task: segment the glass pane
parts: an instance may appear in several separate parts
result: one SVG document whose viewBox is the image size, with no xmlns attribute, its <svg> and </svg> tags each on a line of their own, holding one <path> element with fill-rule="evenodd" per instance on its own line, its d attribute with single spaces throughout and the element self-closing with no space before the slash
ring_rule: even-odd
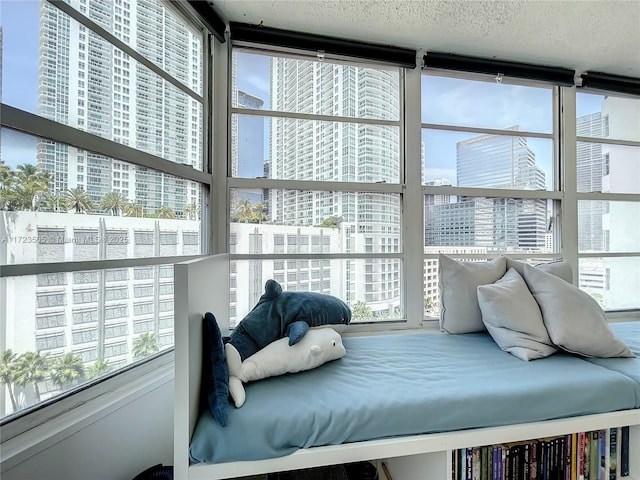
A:
<svg viewBox="0 0 640 480">
<path fill-rule="evenodd" d="M 1 130 L 3 162 L 0 166 L 3 176 L 0 192 L 0 264 L 38 263 L 200 254 L 201 250 L 200 239 L 201 223 L 199 219 L 202 195 L 200 184 L 61 144 L 19 133 L 5 128 Z"/>
<path fill-rule="evenodd" d="M 640 141 L 640 99 L 627 97 L 618 97 L 610 95 L 593 94 L 578 92 L 576 96 L 576 135 L 581 136 L 622 140 Z"/>
<path fill-rule="evenodd" d="M 554 246 L 554 235 L 552 217 L 552 202 L 544 199 L 525 199 L 474 197 L 460 197 L 444 195 L 425 195 L 425 244 L 430 253 L 448 253 L 440 247 L 457 247 L 456 253 L 499 254 L 516 253 L 550 253 L 558 251 Z"/>
<path fill-rule="evenodd" d="M 235 260 L 231 262 L 231 327 L 236 326 L 256 304 L 264 291 L 264 285 L 268 279 L 274 279 L 287 291 L 310 291 L 333 295 L 345 301 L 352 309 L 352 323 L 361 323 L 403 319 L 401 292 L 402 264 L 400 259 L 379 258 L 359 259 L 301 259 L 292 260 Z"/>
<path fill-rule="evenodd" d="M 618 257 L 612 258 L 603 257 L 599 258 L 579 258 L 579 287 L 590 295 L 606 310 L 610 311 L 640 308 L 640 297 L 638 293 L 640 289 L 640 257 Z"/>
<path fill-rule="evenodd" d="M 554 190 L 553 140 L 518 136 L 484 135 L 450 131 L 422 129 L 424 177 L 424 185 L 450 185 L 464 187 L 519 189 L 528 190 Z"/>
<path fill-rule="evenodd" d="M 10 382 L 3 382 L 4 398 L 1 418 L 32 406 L 128 365 L 156 352 L 173 346 L 173 265 L 159 265 L 142 267 L 46 274 L 14 277 L 0 279 L 0 295 L 3 299 L 4 329 L 2 333 L 6 341 L 1 353 L 3 361 L 8 367 Z M 40 371 L 34 372 L 35 366 L 40 366 Z"/>
<path fill-rule="evenodd" d="M 428 75 L 422 76 L 422 123 L 497 129 L 514 129 L 516 126 L 525 131 L 551 133 L 553 128 L 553 91 L 551 87 L 537 87 L 513 85 L 503 82 L 470 80 Z"/>
<path fill-rule="evenodd" d="M 18 108 L 169 160 L 202 169 L 202 129 L 203 109 L 201 104 L 47 2 L 4 2 L 2 6 L 3 48 L 2 92 L 3 102 Z M 159 59 L 176 72 L 183 72 L 189 86 L 202 85 L 202 55 L 190 52 L 201 48 L 193 34 L 179 28 L 169 15 L 165 16 L 166 24 L 153 33 L 153 43 L 145 32 L 145 23 L 158 18 L 156 14 L 164 10 L 151 1 L 138 3 L 138 10 L 131 11 L 132 16 L 154 9 L 154 16 L 145 16 L 145 22 L 131 22 L 137 33 L 131 37 L 140 39 L 140 48 L 148 53 L 174 45 Z M 129 19 L 117 14 L 111 15 L 111 5 L 98 22 L 116 26 Z M 99 15 L 102 10 L 99 3 L 92 3 L 90 16 Z"/>
<path fill-rule="evenodd" d="M 578 202 L 578 244 L 580 252 L 640 252 L 640 202 L 606 201 L 595 201 L 586 200 Z"/>
<path fill-rule="evenodd" d="M 234 50 L 233 55 L 233 75 L 232 79 L 233 107 L 271 110 L 286 112 L 398 121 L 400 117 L 400 93 L 399 68 L 365 67 L 299 59 L 261 55 Z"/>
<path fill-rule="evenodd" d="M 249 190 L 231 189 L 230 252 L 236 253 L 401 253 L 401 200 L 399 194 L 327 192 L 284 190 Z"/>
<path fill-rule="evenodd" d="M 280 179 L 363 182 L 399 182 L 400 168 L 400 127 L 368 124 L 317 121 L 240 115 L 232 115 L 232 176 L 248 178 L 262 177 Z"/>
<path fill-rule="evenodd" d="M 640 193 L 640 147 L 586 142 L 577 142 L 577 192 L 586 192 L 635 193 Z"/>
</svg>

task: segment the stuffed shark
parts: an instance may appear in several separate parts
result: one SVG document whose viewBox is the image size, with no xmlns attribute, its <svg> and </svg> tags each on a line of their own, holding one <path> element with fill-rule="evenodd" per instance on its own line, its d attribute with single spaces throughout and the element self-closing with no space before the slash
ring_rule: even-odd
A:
<svg viewBox="0 0 640 480">
<path fill-rule="evenodd" d="M 226 359 L 229 375 L 229 392 L 237 409 L 245 403 L 246 395 L 243 383 L 263 379 L 269 377 L 313 369 L 327 362 L 338 359 L 344 356 L 346 352 L 340 334 L 329 326 L 310 330 L 299 342 L 290 346 L 287 338 L 282 338 L 268 345 L 242 362 L 237 352 L 229 343 L 225 347 Z"/>
<path fill-rule="evenodd" d="M 351 311 L 348 305 L 341 300 L 331 295 L 312 292 L 293 292 L 283 291 L 279 283 L 270 279 L 265 283 L 265 292 L 260 298 L 256 305 L 237 326 L 229 337 L 225 339 L 225 343 L 236 349 L 242 362 L 249 357 L 273 342 L 284 337 L 289 337 L 288 344 L 293 346 L 304 337 L 310 327 L 317 327 L 325 325 L 347 325 L 351 320 Z"/>
</svg>

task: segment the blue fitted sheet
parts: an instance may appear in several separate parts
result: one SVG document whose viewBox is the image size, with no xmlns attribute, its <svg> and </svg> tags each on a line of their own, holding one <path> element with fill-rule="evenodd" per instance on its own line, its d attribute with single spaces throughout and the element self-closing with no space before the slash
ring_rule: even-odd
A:
<svg viewBox="0 0 640 480">
<path fill-rule="evenodd" d="M 609 359 L 599 358 L 588 358 L 587 361 L 621 373 L 631 378 L 640 384 L 640 321 L 622 322 L 609 324 L 614 334 L 623 341 L 636 356 L 636 358 L 613 358 Z"/>
<path fill-rule="evenodd" d="M 640 407 L 640 384 L 625 374 L 569 354 L 557 353 L 545 359 L 526 362 L 500 350 L 487 333 L 456 335 L 422 333 L 355 337 L 344 337 L 347 356 L 310 371 L 271 378 L 246 385 L 247 401 L 241 409 L 231 408 L 228 427 L 222 429 L 207 410 L 200 414 L 189 449 L 192 463 L 214 463 L 272 458 L 287 455 L 301 448 L 398 436 L 504 425 L 607 412 Z"/>
</svg>

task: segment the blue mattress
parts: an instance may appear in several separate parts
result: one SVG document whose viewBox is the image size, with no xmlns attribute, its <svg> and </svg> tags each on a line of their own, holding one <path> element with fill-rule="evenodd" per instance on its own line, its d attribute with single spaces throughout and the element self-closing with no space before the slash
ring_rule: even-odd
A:
<svg viewBox="0 0 640 480">
<path fill-rule="evenodd" d="M 354 337 L 344 337 L 347 356 L 310 371 L 271 378 L 246 385 L 247 401 L 241 409 L 231 408 L 228 427 L 222 429 L 207 410 L 202 413 L 196 425 L 190 448 L 191 463 L 214 463 L 272 458 L 289 454 L 301 448 L 390 437 L 504 425 L 607 412 L 640 407 L 640 379 L 631 379 L 624 370 L 589 362 L 569 354 L 557 353 L 547 358 L 530 362 L 524 362 L 501 350 L 486 333 L 460 335 L 430 334 L 425 333 Z"/>
<path fill-rule="evenodd" d="M 627 322 L 611 323 L 610 326 L 613 333 L 625 343 L 636 356 L 636 358 L 613 358 L 609 359 L 597 358 L 588 358 L 587 361 L 621 373 L 631 378 L 640 384 L 640 320 L 633 322 Z"/>
</svg>

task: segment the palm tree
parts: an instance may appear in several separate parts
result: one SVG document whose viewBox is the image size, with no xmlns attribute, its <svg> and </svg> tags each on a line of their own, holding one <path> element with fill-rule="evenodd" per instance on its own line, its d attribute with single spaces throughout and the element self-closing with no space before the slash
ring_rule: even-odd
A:
<svg viewBox="0 0 640 480">
<path fill-rule="evenodd" d="M 117 192 L 111 192 L 102 197 L 99 205 L 100 209 L 108 211 L 115 216 L 119 216 L 124 209 L 127 204 L 127 200 L 121 193 Z"/>
<path fill-rule="evenodd" d="M 67 190 L 65 195 L 66 203 L 67 208 L 71 209 L 75 209 L 75 213 L 81 213 L 85 212 L 90 213 L 93 209 L 93 203 L 91 197 L 81 187 L 77 187 L 72 189 Z"/>
<path fill-rule="evenodd" d="M 63 390 L 66 390 L 79 380 L 81 380 L 84 376 L 84 366 L 81 358 L 72 353 L 68 353 L 65 355 L 55 360 L 51 367 L 51 378 L 53 382 Z"/>
<path fill-rule="evenodd" d="M 39 170 L 36 166 L 29 164 L 20 164 L 14 174 L 14 182 L 12 182 L 11 195 L 16 208 L 26 210 L 31 209 L 35 204 L 34 200 L 37 195 L 40 198 L 45 196 L 49 189 L 49 184 L 51 181 L 51 174 L 43 170 Z"/>
<path fill-rule="evenodd" d="M 254 207 L 250 199 L 241 199 L 236 210 L 236 214 L 232 220 L 238 222 L 251 223 Z"/>
<path fill-rule="evenodd" d="M 46 209 L 50 211 L 57 212 L 66 211 L 66 202 L 65 198 L 56 192 L 57 193 L 49 193 L 45 198 L 43 205 Z"/>
<path fill-rule="evenodd" d="M 132 217 L 144 217 L 144 209 L 142 203 L 138 201 L 132 201 L 124 205 L 124 210 L 125 216 Z"/>
<path fill-rule="evenodd" d="M 10 348 L 9 350 L 4 351 L 0 357 L 0 382 L 6 385 L 8 390 L 12 406 L 14 412 L 18 410 L 17 404 L 13 390 L 13 385 L 15 377 L 15 366 L 16 354 L 14 354 Z"/>
<path fill-rule="evenodd" d="M 199 209 L 198 205 L 194 202 L 189 204 L 185 206 L 183 210 L 183 215 L 188 218 L 186 219 L 192 220 L 196 220 Z"/>
<path fill-rule="evenodd" d="M 352 318 L 362 320 L 372 319 L 373 315 L 372 309 L 363 301 L 357 301 L 352 308 Z"/>
<path fill-rule="evenodd" d="M 33 384 L 35 393 L 35 399 L 36 403 L 40 403 L 40 393 L 38 383 L 46 379 L 50 372 L 50 362 L 47 356 L 48 354 L 41 355 L 40 352 L 26 352 L 18 357 L 16 361 L 16 370 L 14 380 L 15 384 L 23 387 L 29 384 Z"/>
<path fill-rule="evenodd" d="M 154 333 L 144 333 L 137 338 L 134 343 L 133 348 L 134 358 L 143 358 L 158 352 L 160 347 L 158 342 Z"/>
<path fill-rule="evenodd" d="M 254 216 L 257 219 L 257 223 L 262 223 L 262 221 L 267 219 L 266 212 L 265 214 L 266 207 L 263 203 L 259 203 L 255 205 L 253 210 Z"/>
<path fill-rule="evenodd" d="M 98 360 L 93 364 L 92 364 L 87 373 L 87 378 L 92 379 L 97 378 L 104 375 L 109 372 L 112 368 L 107 361 L 102 360 Z"/>
<path fill-rule="evenodd" d="M 172 219 L 176 218 L 176 215 L 174 211 L 170 207 L 162 206 L 156 212 L 156 218 Z"/>
</svg>

